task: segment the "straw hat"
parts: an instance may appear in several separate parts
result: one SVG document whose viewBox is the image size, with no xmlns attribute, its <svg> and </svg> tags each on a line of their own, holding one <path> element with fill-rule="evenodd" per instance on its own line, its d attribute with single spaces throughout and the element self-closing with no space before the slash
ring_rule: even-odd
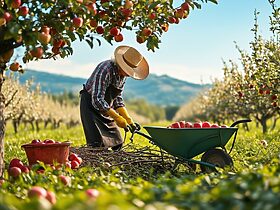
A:
<svg viewBox="0 0 280 210">
<path fill-rule="evenodd" d="M 142 80 L 146 78 L 148 76 L 149 72 L 149 66 L 146 60 L 135 48 L 127 46 L 120 46 L 115 49 L 115 50 L 114 54 L 117 65 L 126 73 L 131 77 L 138 80 Z"/>
</svg>

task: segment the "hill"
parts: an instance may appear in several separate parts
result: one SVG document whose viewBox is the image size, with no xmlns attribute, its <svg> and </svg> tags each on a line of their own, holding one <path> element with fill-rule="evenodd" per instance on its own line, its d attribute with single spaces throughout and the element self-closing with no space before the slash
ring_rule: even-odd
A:
<svg viewBox="0 0 280 210">
<path fill-rule="evenodd" d="M 204 85 L 196 84 L 180 80 L 167 76 L 168 75 L 159 76 L 152 74 L 145 80 L 141 81 L 128 78 L 126 84 L 124 95 L 125 99 L 143 98 L 149 102 L 149 103 L 167 106 L 168 105 L 179 105 L 183 104 L 189 100 L 198 93 L 204 89 L 209 87 L 211 85 Z M 34 84 L 40 83 L 42 91 L 48 92 L 52 94 L 58 94 L 67 91 L 75 92 L 78 93 L 82 86 L 87 80 L 83 78 L 74 77 L 31 70 L 27 70 L 25 73 L 20 75 L 19 79 L 21 83 L 25 83 L 26 80 L 34 79 Z"/>
</svg>

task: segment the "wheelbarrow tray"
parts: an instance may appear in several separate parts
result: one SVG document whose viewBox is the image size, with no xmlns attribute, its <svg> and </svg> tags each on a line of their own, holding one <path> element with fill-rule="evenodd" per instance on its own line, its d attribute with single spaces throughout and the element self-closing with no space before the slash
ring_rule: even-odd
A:
<svg viewBox="0 0 280 210">
<path fill-rule="evenodd" d="M 235 127 L 221 128 L 169 128 L 157 126 L 143 126 L 147 131 L 151 137 L 151 141 L 164 150 L 170 154 L 174 156 L 179 157 L 186 159 L 190 159 L 210 149 L 217 147 L 224 147 L 230 139 L 233 134 L 239 129 Z"/>
</svg>

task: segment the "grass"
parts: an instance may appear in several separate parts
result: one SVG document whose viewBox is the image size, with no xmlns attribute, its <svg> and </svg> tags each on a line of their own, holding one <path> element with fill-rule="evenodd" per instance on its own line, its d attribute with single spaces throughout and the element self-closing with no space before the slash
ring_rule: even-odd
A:
<svg viewBox="0 0 280 210">
<path fill-rule="evenodd" d="M 111 170 L 101 167 L 92 168 L 88 166 L 75 170 L 53 170 L 47 166 L 45 174 L 38 174 L 32 171 L 16 179 L 9 177 L 6 170 L 4 177 L 6 181 L 0 188 L 0 209 L 101 209 L 226 209 L 276 209 L 280 207 L 280 172 L 279 165 L 280 143 L 279 128 L 264 135 L 252 124 L 250 128 L 250 132 L 246 132 L 240 128 L 235 146 L 231 154 L 234 164 L 234 170 L 219 170 L 220 173 L 202 174 L 199 169 L 192 173 L 182 167 L 179 174 L 168 171 L 159 174 L 151 168 L 147 170 L 146 175 L 133 177 L 121 168 L 115 168 Z M 34 132 L 21 128 L 19 134 L 14 134 L 11 125 L 8 125 L 5 140 L 5 161 L 7 165 L 12 158 L 17 157 L 27 163 L 24 151 L 20 147 L 23 143 L 28 143 L 33 139 L 44 139 L 49 138 L 61 141 L 71 141 L 73 146 L 77 147 L 85 144 L 85 140 L 81 125 L 67 130 L 63 127 L 55 130 L 49 128 L 38 132 Z M 57 203 L 53 206 L 41 199 L 36 200 L 28 198 L 27 193 L 30 188 L 37 185 L 56 193 Z M 100 193 L 99 197 L 93 201 L 86 196 L 85 191 L 89 188 L 96 188 Z M 65 175 L 71 177 L 71 183 L 68 187 L 59 181 L 58 175 Z M 149 145 L 149 141 L 137 135 L 134 140 L 137 145 L 142 146 Z M 266 148 L 259 142 L 265 138 L 268 144 Z M 232 140 L 225 146 L 230 149 Z M 169 123 L 160 123 L 165 126 Z M 130 143 L 128 137 L 126 143 Z M 150 178 L 146 179 L 148 173 Z"/>
</svg>

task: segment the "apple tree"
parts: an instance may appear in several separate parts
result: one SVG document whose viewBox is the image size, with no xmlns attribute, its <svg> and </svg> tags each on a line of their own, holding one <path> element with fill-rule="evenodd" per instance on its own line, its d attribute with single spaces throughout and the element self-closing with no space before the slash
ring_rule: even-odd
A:
<svg viewBox="0 0 280 210">
<path fill-rule="evenodd" d="M 170 24 L 178 24 L 182 19 L 187 18 L 191 10 L 201 7 L 200 3 L 209 1 L 217 4 L 217 0 L 183 0 L 175 5 L 172 0 L 157 1 L 145 0 L 117 0 L 113 1 L 105 0 L 30 0 L 0 0 L 0 174 L 1 176 L 4 163 L 4 139 L 5 122 L 3 113 L 5 100 L 1 90 L 4 80 L 4 72 L 9 69 L 13 71 L 22 71 L 22 68 L 18 60 L 11 60 L 15 49 L 19 47 L 25 52 L 21 60 L 25 63 L 32 60 L 47 59 L 59 57 L 63 58 L 67 56 L 72 55 L 73 51 L 71 45 L 75 40 L 86 41 L 91 48 L 96 44 L 101 44 L 100 37 L 112 44 L 115 42 L 121 42 L 124 38 L 122 32 L 125 30 L 135 31 L 137 43 L 145 43 L 148 50 L 154 50 L 159 47 L 160 39 L 163 33 L 168 31 Z"/>
</svg>

